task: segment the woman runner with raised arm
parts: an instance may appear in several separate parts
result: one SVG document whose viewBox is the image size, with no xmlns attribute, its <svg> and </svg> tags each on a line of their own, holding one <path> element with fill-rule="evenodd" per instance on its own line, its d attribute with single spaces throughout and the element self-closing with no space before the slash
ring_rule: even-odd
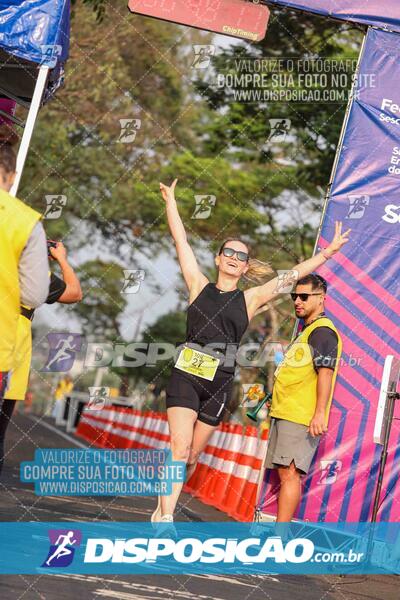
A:
<svg viewBox="0 0 400 600">
<path fill-rule="evenodd" d="M 171 444 L 172 460 L 185 462 L 187 466 L 187 481 L 193 474 L 199 455 L 203 451 L 215 429 L 222 420 L 224 408 L 229 400 L 233 384 L 235 364 L 211 346 L 223 348 L 230 344 L 237 348 L 249 322 L 259 309 L 279 294 L 278 277 L 274 278 L 262 285 L 257 285 L 243 291 L 238 289 L 239 280 L 244 276 L 251 279 L 270 273 L 270 268 L 249 257 L 249 246 L 238 238 L 230 238 L 223 243 L 215 260 L 218 271 L 217 283 L 210 282 L 200 270 L 192 249 L 188 242 L 185 230 L 179 214 L 175 198 L 176 179 L 170 187 L 160 183 L 160 189 L 165 202 L 169 227 L 176 246 L 180 266 L 189 294 L 189 305 L 187 313 L 187 332 L 186 341 L 173 369 L 166 391 L 166 402 Z M 301 278 L 309 274 L 322 265 L 348 241 L 349 230 L 342 234 L 342 222 L 336 222 L 335 236 L 328 247 L 311 258 L 293 267 L 297 273 L 295 278 Z M 158 505 L 151 518 L 152 522 L 172 523 L 174 511 L 182 488 L 182 483 L 174 483 L 172 495 L 159 497 Z"/>
</svg>

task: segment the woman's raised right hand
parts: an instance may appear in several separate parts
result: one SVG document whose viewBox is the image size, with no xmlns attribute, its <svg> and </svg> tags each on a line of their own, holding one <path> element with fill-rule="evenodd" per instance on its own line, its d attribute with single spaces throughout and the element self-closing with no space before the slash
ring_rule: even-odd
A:
<svg viewBox="0 0 400 600">
<path fill-rule="evenodd" d="M 175 179 L 171 185 L 172 186 L 168 186 L 160 182 L 160 189 L 163 199 L 167 202 L 170 200 L 174 200 L 175 198 L 175 189 L 178 179 Z"/>
</svg>

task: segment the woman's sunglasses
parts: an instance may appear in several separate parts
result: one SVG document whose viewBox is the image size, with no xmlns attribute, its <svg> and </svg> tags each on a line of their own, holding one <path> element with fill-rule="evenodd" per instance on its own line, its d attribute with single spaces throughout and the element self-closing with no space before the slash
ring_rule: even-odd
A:
<svg viewBox="0 0 400 600">
<path fill-rule="evenodd" d="M 249 258 L 249 257 L 248 253 L 241 251 L 235 251 L 233 248 L 225 247 L 222 250 L 222 254 L 226 257 L 232 257 L 236 254 L 238 260 L 242 262 L 247 262 Z"/>
<path fill-rule="evenodd" d="M 317 295 L 321 295 L 321 293 L 292 293 L 290 294 L 293 301 L 296 301 L 297 297 L 299 297 L 301 301 L 305 302 L 308 300 L 309 296 Z"/>
</svg>

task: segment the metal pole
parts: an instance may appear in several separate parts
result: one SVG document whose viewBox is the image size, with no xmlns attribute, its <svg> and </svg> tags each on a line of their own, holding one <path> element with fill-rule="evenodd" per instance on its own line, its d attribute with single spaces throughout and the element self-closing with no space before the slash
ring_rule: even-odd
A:
<svg viewBox="0 0 400 600">
<path fill-rule="evenodd" d="M 392 390 L 388 391 L 387 396 L 387 402 L 389 403 L 389 407 L 387 414 L 385 426 L 383 447 L 381 453 L 377 485 L 371 517 L 371 522 L 376 522 L 378 513 L 380 506 L 380 500 L 384 474 L 388 455 L 389 441 L 394 415 L 395 400 L 400 399 L 400 395 L 396 391 L 396 384 L 392 381 Z"/>
<path fill-rule="evenodd" d="M 50 68 L 47 66 L 40 66 L 34 92 L 28 115 L 18 153 L 17 159 L 16 174 L 14 182 L 10 190 L 10 195 L 16 196 L 17 194 L 25 163 L 32 137 L 34 128 L 44 92 Z"/>
</svg>

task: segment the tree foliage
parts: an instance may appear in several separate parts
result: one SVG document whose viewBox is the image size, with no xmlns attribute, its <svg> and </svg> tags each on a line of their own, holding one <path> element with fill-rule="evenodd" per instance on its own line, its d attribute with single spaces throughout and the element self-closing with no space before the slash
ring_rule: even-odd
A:
<svg viewBox="0 0 400 600">
<path fill-rule="evenodd" d="M 123 272 L 120 266 L 112 262 L 104 262 L 100 260 L 93 260 L 85 263 L 78 268 L 77 273 L 80 280 L 84 298 L 82 302 L 76 305 L 76 313 L 80 318 L 84 331 L 89 337 L 98 336 L 110 342 L 116 341 L 120 335 L 120 316 L 126 308 L 127 303 L 125 295 L 121 293 L 124 281 Z"/>
<path fill-rule="evenodd" d="M 45 222 L 49 237 L 62 238 L 70 250 L 83 248 L 90 255 L 99 240 L 105 256 L 114 256 L 116 261 L 93 257 L 79 268 L 86 299 L 76 309 L 86 331 L 116 338 L 120 335 L 120 318 L 127 304 L 121 293 L 123 263 L 132 268 L 141 253 L 151 258 L 172 248 L 158 181 L 170 182 L 178 176 L 177 200 L 189 238 L 198 253 L 202 268 L 209 274 L 211 264 L 205 262 L 227 236 L 240 236 L 251 245 L 253 254 L 278 269 L 286 269 L 312 253 L 315 236 L 315 217 L 320 214 L 347 103 L 238 101 L 227 86 L 216 86 L 217 75 L 239 72 L 241 62 L 266 58 L 282 60 L 283 70 L 292 62 L 319 58 L 337 60 L 356 59 L 362 35 L 355 28 L 325 18 L 274 9 L 266 39 L 261 44 L 238 43 L 218 48 L 210 68 L 202 73 L 191 68 L 194 43 L 211 43 L 212 35 L 131 14 L 119 0 L 75 0 L 72 24 L 71 56 L 67 64 L 65 87 L 41 110 L 25 172 L 21 196 L 37 208 L 44 211 L 46 196 L 62 194 L 68 198 L 61 218 Z M 144 338 L 172 341 L 184 334 L 182 314 L 174 313 L 160 319 L 146 331 Z M 216 202 L 208 219 L 194 219 L 195 196 L 214 195 Z M 271 133 L 270 119 L 290 119 L 290 130 L 283 142 L 267 142 Z M 257 319 L 254 327 L 270 331 L 268 312 Z M 150 370 L 140 374 L 148 382 L 156 375 Z M 290 328 L 287 319 L 282 319 L 285 336 Z M 124 120 L 132 121 L 129 131 L 123 126 Z"/>
</svg>

